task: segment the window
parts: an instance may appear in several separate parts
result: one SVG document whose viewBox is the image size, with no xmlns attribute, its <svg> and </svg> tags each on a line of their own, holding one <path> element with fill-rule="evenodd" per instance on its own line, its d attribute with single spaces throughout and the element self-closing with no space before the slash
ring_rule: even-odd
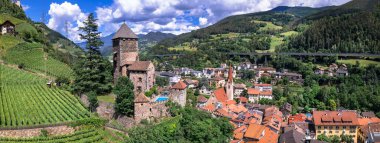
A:
<svg viewBox="0 0 380 143">
<path fill-rule="evenodd" d="M 343 126 L 343 129 L 346 129 L 346 126 Z"/>
<path fill-rule="evenodd" d="M 140 86 L 138 86 L 137 89 L 139 92 L 142 91 L 142 87 Z"/>
<path fill-rule="evenodd" d="M 321 131 L 318 131 L 318 133 L 321 133 Z"/>
<path fill-rule="evenodd" d="M 332 134 L 332 131 L 330 129 L 329 133 Z"/>
<path fill-rule="evenodd" d="M 321 129 L 321 126 L 318 126 L 318 129 Z"/>
<path fill-rule="evenodd" d="M 138 79 L 139 82 L 142 82 L 142 78 L 140 76 Z"/>
<path fill-rule="evenodd" d="M 329 126 L 329 129 L 332 130 L 333 128 L 333 126 Z"/>
<path fill-rule="evenodd" d="M 339 129 L 339 126 L 336 126 L 336 129 Z"/>
</svg>

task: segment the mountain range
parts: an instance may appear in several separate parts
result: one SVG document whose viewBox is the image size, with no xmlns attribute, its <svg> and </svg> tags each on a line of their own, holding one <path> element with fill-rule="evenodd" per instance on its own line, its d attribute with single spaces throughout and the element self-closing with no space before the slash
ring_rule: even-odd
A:
<svg viewBox="0 0 380 143">
<path fill-rule="evenodd" d="M 146 34 L 138 34 L 139 40 L 139 46 L 140 50 L 144 50 L 153 46 L 159 42 L 165 39 L 172 38 L 176 36 L 176 35 L 168 33 L 156 32 L 150 32 Z M 105 44 L 101 47 L 100 48 L 100 52 L 101 52 L 103 56 L 108 56 L 111 54 L 112 50 L 112 39 L 115 34 L 116 33 L 114 33 L 107 36 L 101 38 L 101 41 Z M 77 43 L 77 45 L 83 49 L 85 49 L 86 43 L 87 42 L 83 42 L 81 43 Z"/>
</svg>

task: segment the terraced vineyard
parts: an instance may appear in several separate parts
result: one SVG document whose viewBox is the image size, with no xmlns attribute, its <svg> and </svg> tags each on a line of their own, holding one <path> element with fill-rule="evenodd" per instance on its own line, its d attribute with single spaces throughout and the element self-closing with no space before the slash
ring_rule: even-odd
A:
<svg viewBox="0 0 380 143">
<path fill-rule="evenodd" d="M 84 129 L 86 130 L 81 130 L 76 132 L 73 134 L 61 136 L 49 137 L 45 137 L 27 138 L 23 139 L 21 138 L 17 139 L 13 138 L 0 138 L 0 143 L 17 143 L 21 142 L 26 143 L 33 143 L 37 142 L 42 143 L 90 143 L 105 142 L 104 140 L 103 131 L 98 130 L 94 129 Z"/>
<path fill-rule="evenodd" d="M 24 65 L 26 69 L 39 72 L 42 72 L 52 76 L 59 77 L 65 77 L 69 78 L 71 77 L 73 72 L 71 68 L 66 64 L 59 61 L 51 57 L 46 56 L 42 48 L 43 46 L 39 44 L 23 43 L 22 43 L 8 50 L 6 54 L 5 55 L 4 60 L 10 63 L 20 65 Z"/>
<path fill-rule="evenodd" d="M 55 88 L 49 88 L 45 85 L 47 80 L 35 75 L 15 69 L 1 65 L 0 66 L 0 127 L 17 127 L 41 125 L 47 125 L 73 121 L 90 117 L 90 114 L 81 104 L 77 98 L 65 91 Z"/>
</svg>

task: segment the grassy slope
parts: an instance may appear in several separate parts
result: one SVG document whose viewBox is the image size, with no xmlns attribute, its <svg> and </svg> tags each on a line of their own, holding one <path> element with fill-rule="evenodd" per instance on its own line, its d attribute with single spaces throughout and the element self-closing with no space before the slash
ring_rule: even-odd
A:
<svg viewBox="0 0 380 143">
<path fill-rule="evenodd" d="M 337 60 L 338 63 L 346 64 L 355 65 L 357 61 L 360 63 L 360 66 L 364 67 L 369 65 L 372 64 L 379 66 L 380 66 L 380 62 L 378 61 L 367 60 L 357 59 L 349 59 L 347 60 Z"/>
</svg>

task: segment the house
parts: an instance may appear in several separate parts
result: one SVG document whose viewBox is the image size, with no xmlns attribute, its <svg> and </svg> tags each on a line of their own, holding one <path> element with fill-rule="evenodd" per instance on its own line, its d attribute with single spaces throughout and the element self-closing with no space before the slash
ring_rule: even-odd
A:
<svg viewBox="0 0 380 143">
<path fill-rule="evenodd" d="M 197 78 L 202 78 L 203 76 L 203 72 L 199 71 L 197 71 L 193 70 L 192 72 L 191 70 L 191 75 Z"/>
<path fill-rule="evenodd" d="M 12 35 L 16 34 L 16 29 L 15 24 L 14 24 L 10 21 L 6 20 L 8 21 L 3 22 L 5 23 L 0 24 L 0 28 L 1 32 L 0 35 L 3 35 L 8 34 Z"/>
<path fill-rule="evenodd" d="M 223 74 L 225 78 L 227 78 L 229 73 L 229 70 L 223 70 Z M 236 70 L 234 70 L 232 74 L 232 77 L 235 78 L 236 78 L 237 72 L 236 74 Z"/>
<path fill-rule="evenodd" d="M 343 67 L 339 67 L 341 68 L 337 69 L 336 74 L 336 76 L 340 77 L 344 77 L 349 75 L 347 68 Z"/>
<path fill-rule="evenodd" d="M 175 74 L 179 75 L 183 75 L 186 76 L 191 75 L 191 73 L 193 70 L 189 68 L 184 67 L 180 68 L 174 69 Z"/>
<path fill-rule="evenodd" d="M 272 91 L 272 85 L 270 84 L 254 84 L 255 89 L 258 89 L 260 91 Z"/>
<path fill-rule="evenodd" d="M 258 102 L 259 98 L 260 91 L 258 89 L 252 88 L 248 88 L 247 90 L 248 94 L 248 98 L 249 102 L 254 103 Z"/>
<path fill-rule="evenodd" d="M 316 132 L 316 136 L 320 136 L 318 135 L 324 134 L 329 137 L 336 135 L 340 136 L 342 134 L 348 135 L 352 137 L 355 143 L 357 142 L 358 137 L 357 135 L 359 127 L 359 121 L 358 123 L 357 113 L 353 111 L 313 111 L 313 120 L 315 127 Z"/>
<path fill-rule="evenodd" d="M 299 113 L 291 116 L 289 116 L 288 120 L 288 124 L 298 123 L 303 122 L 305 122 L 307 119 L 306 115 L 302 113 Z"/>
<path fill-rule="evenodd" d="M 306 137 L 305 133 L 299 130 L 294 129 L 289 131 L 288 131 L 284 133 L 280 136 L 279 143 L 305 143 L 306 139 Z"/>
<path fill-rule="evenodd" d="M 297 83 L 303 83 L 302 75 L 297 73 L 283 72 L 277 72 L 273 74 L 273 77 L 277 80 L 287 78 L 290 82 Z"/>
<path fill-rule="evenodd" d="M 364 126 L 360 127 L 359 140 L 360 142 L 371 143 L 376 143 L 380 142 L 380 123 L 378 122 L 376 123 L 370 123 Z"/>
<path fill-rule="evenodd" d="M 325 72 L 326 71 L 322 68 L 317 68 L 314 72 L 314 74 L 319 75 L 323 75 Z"/>
<path fill-rule="evenodd" d="M 205 106 L 207 101 L 209 100 L 202 95 L 200 95 L 197 100 L 198 104 L 197 103 L 197 107 L 204 107 Z"/>
<path fill-rule="evenodd" d="M 215 88 L 225 87 L 224 86 L 226 82 L 224 78 L 218 76 L 209 80 L 209 84 L 210 86 L 214 86 L 215 84 Z"/>
<path fill-rule="evenodd" d="M 181 80 L 181 76 L 174 74 L 176 73 L 168 72 L 161 72 L 159 75 L 159 76 L 164 77 L 169 79 L 169 84 L 171 85 L 180 81 Z"/>
<path fill-rule="evenodd" d="M 292 111 L 292 105 L 290 103 L 286 102 L 281 108 L 281 111 L 284 115 L 286 117 L 290 116 Z"/>
<path fill-rule="evenodd" d="M 182 81 L 180 81 L 171 87 L 170 96 L 169 96 L 172 101 L 177 103 L 181 106 L 184 107 L 186 104 L 187 90 L 186 92 L 187 84 Z"/>
<path fill-rule="evenodd" d="M 244 84 L 235 84 L 234 87 L 234 97 L 236 98 L 240 97 L 240 96 L 245 89 L 246 91 L 246 85 Z"/>
<path fill-rule="evenodd" d="M 252 68 L 252 66 L 253 68 L 252 63 L 248 62 L 243 62 L 239 64 L 236 68 L 238 70 L 248 70 Z"/>
<path fill-rule="evenodd" d="M 186 79 L 183 81 L 187 84 L 187 88 L 192 89 L 197 87 L 199 82 L 200 81 L 188 79 Z"/>
<path fill-rule="evenodd" d="M 200 91 L 200 94 L 208 95 L 212 94 L 212 91 L 205 86 L 202 86 L 199 91 Z"/>
<path fill-rule="evenodd" d="M 279 135 L 276 133 L 272 131 L 268 128 L 262 125 L 256 124 L 250 124 L 243 137 L 244 137 L 246 142 L 264 143 L 277 143 Z"/>
<path fill-rule="evenodd" d="M 262 67 L 254 69 L 256 70 L 257 76 L 259 78 L 263 75 L 261 74 L 267 73 L 268 74 L 272 74 L 276 72 L 276 69 L 275 69 L 271 67 Z"/>
</svg>

